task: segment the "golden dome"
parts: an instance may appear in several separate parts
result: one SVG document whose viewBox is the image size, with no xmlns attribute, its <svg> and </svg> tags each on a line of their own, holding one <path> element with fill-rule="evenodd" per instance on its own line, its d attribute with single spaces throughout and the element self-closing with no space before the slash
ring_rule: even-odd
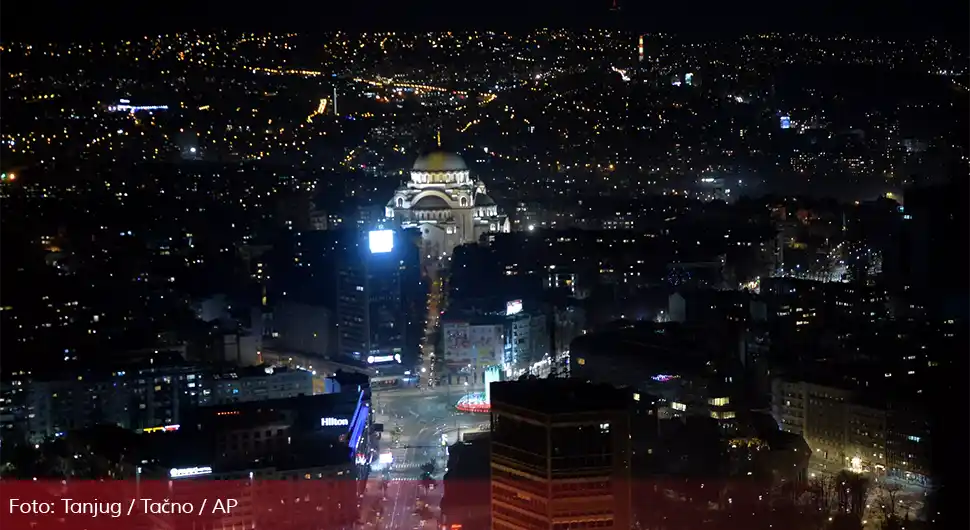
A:
<svg viewBox="0 0 970 530">
<path fill-rule="evenodd" d="M 415 171 L 436 172 L 455 171 L 467 171 L 467 166 L 460 156 L 455 154 L 442 151 L 435 151 L 418 158 L 415 162 L 412 169 Z"/>
</svg>

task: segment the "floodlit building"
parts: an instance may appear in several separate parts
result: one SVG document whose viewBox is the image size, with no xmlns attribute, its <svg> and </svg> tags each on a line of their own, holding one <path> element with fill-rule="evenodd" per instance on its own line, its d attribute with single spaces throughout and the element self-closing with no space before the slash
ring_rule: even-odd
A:
<svg viewBox="0 0 970 530">
<path fill-rule="evenodd" d="M 921 409 L 909 403 L 868 401 L 856 392 L 846 389 L 803 381 L 778 379 L 772 382 L 772 414 L 782 430 L 803 436 L 810 447 L 816 462 L 834 470 L 843 468 L 895 477 L 914 484 L 927 485 L 930 481 L 930 431 L 928 421 Z"/>
<path fill-rule="evenodd" d="M 462 244 L 477 241 L 481 235 L 490 232 L 510 232 L 510 226 L 507 216 L 500 214 L 496 203 L 487 195 L 484 183 L 474 180 L 469 169 L 462 158 L 454 154 L 437 151 L 418 158 L 412 169 L 410 182 L 397 190 L 385 208 L 385 216 L 404 227 L 416 227 L 420 229 L 423 243 L 422 259 L 443 258 L 450 256 L 454 248 Z"/>
</svg>

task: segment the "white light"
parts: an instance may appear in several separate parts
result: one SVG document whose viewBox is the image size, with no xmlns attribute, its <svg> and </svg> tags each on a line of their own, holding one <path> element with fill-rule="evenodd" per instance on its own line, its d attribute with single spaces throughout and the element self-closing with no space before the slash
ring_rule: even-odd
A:
<svg viewBox="0 0 970 530">
<path fill-rule="evenodd" d="M 170 471 L 170 478 L 181 478 L 204 475 L 211 474 L 212 472 L 212 468 L 207 466 L 202 467 L 180 468 L 172 468 Z"/>
<path fill-rule="evenodd" d="M 194 153 L 193 154 L 197 152 L 197 148 L 193 147 L 190 148 L 190 153 Z"/>
<path fill-rule="evenodd" d="M 395 354 L 393 355 L 374 356 L 372 355 L 367 357 L 368 364 L 382 363 L 394 361 L 401 362 L 400 354 Z"/>
<path fill-rule="evenodd" d="M 393 457 L 391 452 L 380 453 L 378 461 L 381 464 L 388 464 L 388 465 L 393 463 Z"/>
<path fill-rule="evenodd" d="M 520 313 L 523 309 L 523 305 L 522 300 L 514 300 L 507 303 L 507 307 L 506 314 L 508 316 L 514 315 Z"/>
<path fill-rule="evenodd" d="M 369 248 L 371 253 L 383 253 L 392 252 L 394 245 L 394 232 L 391 230 L 379 230 L 369 232 Z"/>
</svg>

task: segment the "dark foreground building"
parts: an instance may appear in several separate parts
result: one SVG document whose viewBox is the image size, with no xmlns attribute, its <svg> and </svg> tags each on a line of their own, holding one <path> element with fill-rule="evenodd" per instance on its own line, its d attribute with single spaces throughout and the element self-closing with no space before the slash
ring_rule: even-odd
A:
<svg viewBox="0 0 970 530">
<path fill-rule="evenodd" d="M 554 529 L 575 527 L 631 529 L 631 473 L 630 410 L 632 398 L 629 393 L 607 385 L 597 385 L 569 379 L 532 379 L 513 382 L 492 383 L 491 392 L 492 415 L 491 446 L 491 503 L 492 529 Z"/>
</svg>

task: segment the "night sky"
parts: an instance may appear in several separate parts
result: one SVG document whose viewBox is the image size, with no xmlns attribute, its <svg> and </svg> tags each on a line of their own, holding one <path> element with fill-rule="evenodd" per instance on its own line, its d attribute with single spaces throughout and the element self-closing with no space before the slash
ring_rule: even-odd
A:
<svg viewBox="0 0 970 530">
<path fill-rule="evenodd" d="M 680 1 L 626 0 L 620 13 L 610 11 L 611 0 L 494 0 L 445 2 L 438 0 L 395 1 L 361 0 L 275 1 L 253 2 L 221 0 L 142 2 L 55 0 L 4 0 L 0 9 L 0 38 L 38 40 L 124 37 L 179 30 L 224 28 L 233 30 L 326 31 L 336 29 L 359 30 L 460 29 L 476 27 L 501 30 L 534 27 L 620 27 L 637 31 L 673 31 L 707 36 L 769 31 L 827 33 L 848 33 L 905 36 L 938 35 L 966 44 L 970 22 L 970 8 L 965 0 L 822 0 L 813 2 L 684 0 Z"/>
</svg>

